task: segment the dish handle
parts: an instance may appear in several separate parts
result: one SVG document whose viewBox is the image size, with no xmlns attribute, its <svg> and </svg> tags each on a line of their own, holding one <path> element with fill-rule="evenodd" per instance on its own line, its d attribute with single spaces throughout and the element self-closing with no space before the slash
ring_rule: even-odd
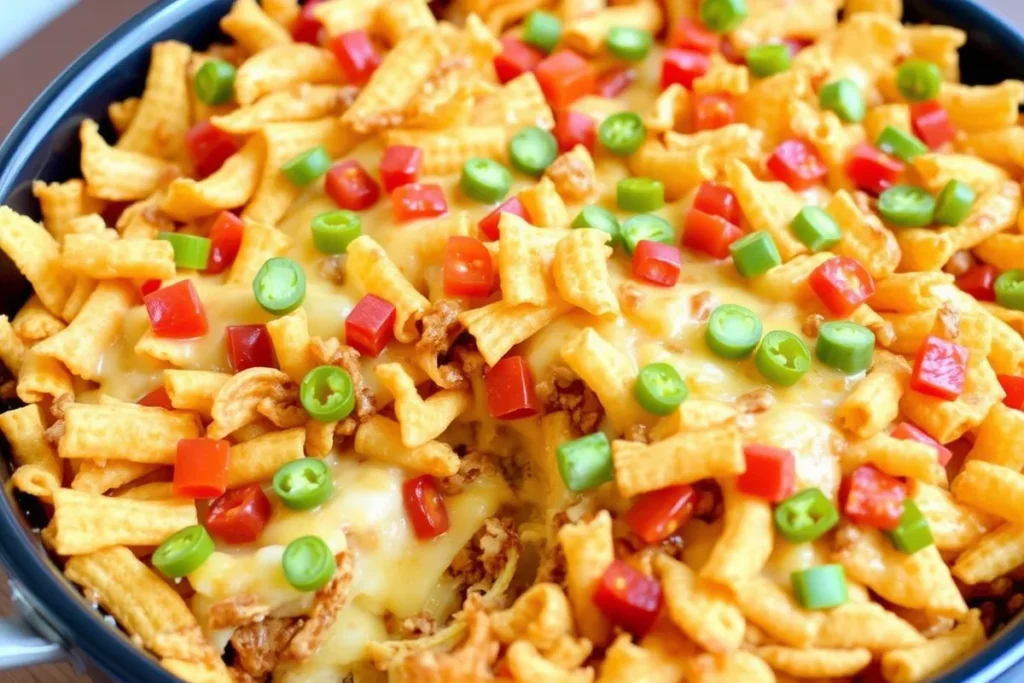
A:
<svg viewBox="0 0 1024 683">
<path fill-rule="evenodd" d="M 17 613 L 15 617 L 0 620 L 0 671 L 60 661 L 67 657 L 67 652 L 61 642 L 61 637 L 46 621 L 44 617 L 27 600 L 16 582 L 11 579 L 10 584 L 11 599 Z"/>
</svg>

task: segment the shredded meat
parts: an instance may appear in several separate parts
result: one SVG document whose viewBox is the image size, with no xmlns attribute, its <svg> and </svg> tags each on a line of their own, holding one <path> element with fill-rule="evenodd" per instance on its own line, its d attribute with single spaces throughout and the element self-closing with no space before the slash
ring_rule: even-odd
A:
<svg viewBox="0 0 1024 683">
<path fill-rule="evenodd" d="M 452 349 L 453 362 L 461 371 L 464 376 L 469 377 L 481 372 L 486 365 L 483 357 L 474 346 L 465 346 L 459 345 Z"/>
<path fill-rule="evenodd" d="M 63 436 L 65 431 L 64 419 L 58 419 L 45 430 L 45 436 L 47 440 L 52 446 L 56 447 Z"/>
<path fill-rule="evenodd" d="M 935 325 L 937 333 L 943 338 L 954 342 L 959 336 L 960 332 L 960 311 L 949 301 L 944 301 L 938 312 Z"/>
<path fill-rule="evenodd" d="M 282 659 L 302 662 L 317 652 L 330 628 L 334 623 L 340 610 L 346 603 L 353 574 L 353 563 L 350 553 L 344 552 L 336 557 L 337 570 L 331 582 L 317 592 L 310 615 L 299 630 L 293 637 L 281 655 Z"/>
<path fill-rule="evenodd" d="M 519 539 L 511 520 L 492 517 L 485 521 L 484 525 L 476 534 L 469 544 L 458 553 L 449 568 L 449 572 L 461 585 L 470 587 L 480 585 L 498 575 L 508 561 L 509 550 L 519 547 Z"/>
<path fill-rule="evenodd" d="M 709 318 L 711 313 L 719 304 L 717 297 L 711 291 L 701 291 L 694 295 L 690 300 L 691 319 L 701 322 L 705 322 Z"/>
<path fill-rule="evenodd" d="M 763 413 L 771 409 L 776 404 L 777 399 L 770 387 L 760 387 L 738 397 L 736 405 L 737 409 L 742 413 L 749 414 Z"/>
<path fill-rule="evenodd" d="M 626 440 L 642 443 L 650 443 L 650 438 L 649 429 L 647 425 L 640 423 L 631 425 L 626 431 L 625 436 Z"/>
<path fill-rule="evenodd" d="M 487 614 L 479 600 L 472 599 L 467 602 L 466 618 L 468 625 L 468 635 L 465 641 L 452 652 L 440 652 L 430 649 L 419 650 L 398 661 L 395 666 L 399 670 L 394 672 L 399 680 L 414 681 L 418 683 L 483 683 L 495 680 L 492 669 L 498 657 L 500 645 L 494 638 Z"/>
<path fill-rule="evenodd" d="M 817 314 L 810 314 L 805 320 L 802 326 L 802 332 L 807 336 L 811 338 L 815 338 L 818 336 L 821 325 L 824 324 L 825 320 L 824 316 Z"/>
<path fill-rule="evenodd" d="M 568 201 L 582 201 L 594 194 L 598 188 L 598 181 L 593 161 L 585 148 L 578 146 L 572 150 L 559 156 L 555 160 L 548 168 L 545 174 L 554 184 L 557 192 Z"/>
<path fill-rule="evenodd" d="M 468 388 L 468 377 L 457 363 L 439 365 L 439 361 L 449 350 L 464 329 L 457 317 L 466 309 L 464 303 L 456 299 L 442 299 L 434 303 L 422 319 L 422 335 L 416 346 L 416 355 L 420 366 L 437 385 L 443 388 Z"/>
<path fill-rule="evenodd" d="M 361 372 L 359 360 L 360 356 L 357 350 L 340 342 L 337 338 L 329 338 L 325 340 L 319 337 L 313 337 L 310 341 L 310 348 L 315 358 L 321 364 L 339 366 L 348 373 L 352 380 L 356 399 L 355 412 L 360 424 L 366 421 L 377 411 L 374 392 L 366 384 Z"/>
<path fill-rule="evenodd" d="M 432 635 L 437 631 L 438 624 L 435 618 L 428 612 L 420 611 L 405 619 L 400 621 L 390 612 L 386 612 L 384 616 L 385 626 L 388 632 L 393 634 L 397 633 L 403 639 L 413 638 Z"/>
<path fill-rule="evenodd" d="M 235 666 L 228 668 L 228 672 L 231 677 L 232 683 L 258 683 L 257 679 L 256 679 L 251 676 L 244 670 Z"/>
<path fill-rule="evenodd" d="M 338 285 L 344 284 L 345 280 L 345 273 L 346 255 L 333 255 L 322 258 L 319 262 L 319 270 L 321 277 L 328 281 Z"/>
<path fill-rule="evenodd" d="M 458 493 L 467 485 L 482 475 L 496 473 L 496 468 L 490 457 L 481 451 L 469 451 L 460 461 L 459 470 L 455 475 L 439 479 L 439 489 L 446 495 L 453 495 Z"/>
<path fill-rule="evenodd" d="M 693 516 L 707 522 L 713 521 L 721 516 L 725 510 L 721 490 L 715 480 L 703 480 L 693 485 L 696 495 L 696 499 Z"/>
<path fill-rule="evenodd" d="M 268 618 L 261 622 L 241 627 L 233 633 L 231 640 L 236 656 L 236 663 L 248 674 L 259 679 L 269 674 L 277 667 L 281 651 L 285 648 L 302 626 L 302 620 L 298 618 Z"/>
<path fill-rule="evenodd" d="M 975 265 L 976 262 L 970 251 L 962 250 L 955 253 L 946 264 L 942 270 L 955 276 L 962 275 Z"/>
<path fill-rule="evenodd" d="M 643 302 L 644 297 L 643 292 L 637 285 L 631 282 L 625 282 L 619 286 L 619 294 L 620 304 L 625 314 L 635 314 L 640 308 Z"/>
<path fill-rule="evenodd" d="M 74 394 L 67 393 L 59 396 L 54 399 L 51 404 L 50 409 L 51 414 L 55 420 L 60 420 L 64 418 L 64 412 L 68 405 L 74 403 L 75 399 Z"/>
<path fill-rule="evenodd" d="M 208 617 L 208 630 L 218 630 L 230 627 L 238 627 L 257 622 L 265 618 L 269 613 L 269 607 L 259 602 L 257 598 L 249 594 L 243 594 L 217 602 L 210 609 Z"/>
<path fill-rule="evenodd" d="M 571 423 L 581 434 L 588 434 L 595 431 L 603 418 L 604 410 L 595 393 L 567 367 L 560 365 L 553 365 L 548 377 L 537 386 L 537 394 L 544 402 L 547 411 L 558 411 L 563 410 L 569 413 Z"/>
</svg>

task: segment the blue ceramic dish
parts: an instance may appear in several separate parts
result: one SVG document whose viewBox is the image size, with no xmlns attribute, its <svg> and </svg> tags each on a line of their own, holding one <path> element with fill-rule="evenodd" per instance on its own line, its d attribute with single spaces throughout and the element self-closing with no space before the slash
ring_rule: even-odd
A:
<svg viewBox="0 0 1024 683">
<path fill-rule="evenodd" d="M 0 148 L 0 200 L 15 210 L 38 218 L 38 206 L 31 192 L 32 180 L 58 181 L 79 176 L 78 123 L 86 117 L 105 122 L 107 104 L 142 92 L 152 43 L 173 38 L 202 48 L 217 38 L 218 19 L 227 12 L 232 0 L 161 0 L 118 28 L 81 56 L 35 102 Z M 45 641 L 58 642 L 64 652 L 99 681 L 169 683 L 177 681 L 96 612 L 60 574 L 34 533 L 32 505 L 4 494 L 0 498 L 0 556 L 27 620 L 43 637 L 34 641 L 35 650 L 18 650 L 23 661 L 43 660 L 56 652 Z M 970 39 L 960 55 L 965 83 L 992 83 L 1008 78 L 1024 79 L 1024 35 L 972 0 L 905 0 L 908 21 L 953 25 L 966 30 Z M 1024 618 L 1017 618 L 982 651 L 940 675 L 934 683 L 1003 683 L 1024 679 Z M 13 315 L 29 295 L 30 287 L 0 252 L 0 313 Z M 24 646 L 24 631 L 0 623 L 0 665 L 5 656 L 6 639 Z M 0 467 L 0 481 L 6 483 L 11 471 L 4 465 Z"/>
</svg>

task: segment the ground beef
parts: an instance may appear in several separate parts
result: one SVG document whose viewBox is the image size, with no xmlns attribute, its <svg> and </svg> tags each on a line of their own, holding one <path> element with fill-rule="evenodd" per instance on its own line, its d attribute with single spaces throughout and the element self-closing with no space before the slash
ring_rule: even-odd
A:
<svg viewBox="0 0 1024 683">
<path fill-rule="evenodd" d="M 537 386 L 537 394 L 544 402 L 546 411 L 567 411 L 574 428 L 584 435 L 595 431 L 603 418 L 604 410 L 595 393 L 567 367 L 555 364 L 551 369 L 548 377 Z"/>
</svg>

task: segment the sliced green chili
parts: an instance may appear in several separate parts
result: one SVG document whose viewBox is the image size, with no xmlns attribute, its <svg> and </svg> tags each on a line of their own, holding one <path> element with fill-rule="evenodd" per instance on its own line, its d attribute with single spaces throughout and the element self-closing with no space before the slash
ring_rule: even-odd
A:
<svg viewBox="0 0 1024 683">
<path fill-rule="evenodd" d="M 204 104 L 214 106 L 225 104 L 234 100 L 234 87 L 236 75 L 236 69 L 232 64 L 220 59 L 207 59 L 196 73 L 193 82 L 195 95 Z"/>
<path fill-rule="evenodd" d="M 783 386 L 792 386 L 810 369 L 811 357 L 810 352 L 804 342 L 792 332 L 776 330 L 766 334 L 755 355 L 755 365 L 762 375 L 771 382 Z"/>
<path fill-rule="evenodd" d="M 183 269 L 202 270 L 207 268 L 212 243 L 209 238 L 182 233 L 166 232 L 160 232 L 157 237 L 171 243 L 174 253 L 174 258 L 176 266 Z"/>
<path fill-rule="evenodd" d="M 670 223 L 661 217 L 651 214 L 639 214 L 628 219 L 622 224 L 621 231 L 622 239 L 627 252 L 631 255 L 640 241 L 646 240 L 672 245 L 674 240 L 674 232 Z"/>
<path fill-rule="evenodd" d="M 617 218 L 608 210 L 596 205 L 585 205 L 571 224 L 571 228 L 592 228 L 601 230 L 612 236 L 612 245 L 622 242 L 621 227 Z"/>
<path fill-rule="evenodd" d="M 619 59 L 627 61 L 639 61 L 644 59 L 649 53 L 653 43 L 653 37 L 649 31 L 628 27 L 612 27 L 606 37 L 605 44 L 610 54 Z"/>
<path fill-rule="evenodd" d="M 867 328 L 856 323 L 844 321 L 831 321 L 820 326 L 816 346 L 816 356 L 824 364 L 849 375 L 858 374 L 871 366 L 875 341 L 874 334 Z"/>
<path fill-rule="evenodd" d="M 306 279 L 302 267 L 293 260 L 283 257 L 274 257 L 265 262 L 253 280 L 253 290 L 257 302 L 267 312 L 277 315 L 284 315 L 297 309 L 303 302 L 306 291 Z"/>
<path fill-rule="evenodd" d="M 634 112 L 627 112 L 614 113 L 603 120 L 598 129 L 598 136 L 602 145 L 614 154 L 621 156 L 627 156 L 638 150 L 646 138 L 646 128 L 641 117 Z"/>
<path fill-rule="evenodd" d="M 754 312 L 742 306 L 731 304 L 724 304 L 713 310 L 709 318 L 705 334 L 706 345 L 717 356 L 729 359 L 741 359 L 749 356 L 757 345 L 762 333 L 762 323 Z"/>
<path fill-rule="evenodd" d="M 484 158 L 470 158 L 463 165 L 460 186 L 463 193 L 470 199 L 484 203 L 494 203 L 504 198 L 510 189 L 512 182 L 511 173 L 501 164 L 493 160 Z"/>
<path fill-rule="evenodd" d="M 589 435 L 559 445 L 556 452 L 556 459 L 559 471 L 566 486 L 570 491 L 577 492 L 596 487 L 612 480 L 614 476 L 610 443 L 603 432 L 595 432 Z"/>
<path fill-rule="evenodd" d="M 904 227 L 927 227 L 933 223 L 936 205 L 934 197 L 924 189 L 913 186 L 902 185 L 889 188 L 879 196 L 877 204 L 878 211 L 885 220 L 894 225 Z"/>
<path fill-rule="evenodd" d="M 674 367 L 666 363 L 652 363 L 642 367 L 634 386 L 634 396 L 644 410 L 654 415 L 663 416 L 669 414 L 679 406 L 688 396 L 688 389 L 683 379 Z"/>
<path fill-rule="evenodd" d="M 305 592 L 314 592 L 326 586 L 332 579 L 336 569 L 336 560 L 329 546 L 318 536 L 306 536 L 296 539 L 287 545 L 282 557 L 282 568 L 286 579 L 293 588 Z"/>
<path fill-rule="evenodd" d="M 843 122 L 854 123 L 862 122 L 866 115 L 866 100 L 858 85 L 852 79 L 843 79 L 826 84 L 819 93 L 819 100 L 821 108 L 835 112 Z"/>
<path fill-rule="evenodd" d="M 528 14 L 522 25 L 522 37 L 523 41 L 538 48 L 545 53 L 550 53 L 558 43 L 561 38 L 562 30 L 562 22 L 555 16 L 547 12 L 536 10 Z"/>
<path fill-rule="evenodd" d="M 747 65 L 754 77 L 764 78 L 790 70 L 792 63 L 792 58 L 788 47 L 780 43 L 769 43 L 750 48 L 745 55 Z"/>
<path fill-rule="evenodd" d="M 202 565 L 214 551 L 216 545 L 204 527 L 200 525 L 193 525 L 180 530 L 165 540 L 155 551 L 151 560 L 153 566 L 166 576 L 170 578 L 180 578 L 192 572 Z"/>
<path fill-rule="evenodd" d="M 792 572 L 791 577 L 793 592 L 799 604 L 806 609 L 826 609 L 838 606 L 848 602 L 848 590 L 843 567 L 838 564 L 816 566 L 806 570 Z"/>
<path fill-rule="evenodd" d="M 1016 310 L 1024 310 L 1024 269 L 1014 269 L 1003 273 L 995 280 L 994 289 L 996 301 L 1000 306 Z"/>
<path fill-rule="evenodd" d="M 628 177 L 620 180 L 617 184 L 617 203 L 619 208 L 624 211 L 638 212 L 650 212 L 661 208 L 664 204 L 664 186 L 661 182 L 652 179 L 636 177 Z"/>
<path fill-rule="evenodd" d="M 330 469 L 322 460 L 315 458 L 302 458 L 286 464 L 277 470 L 272 483 L 275 494 L 289 509 L 302 510 L 315 508 L 329 499 L 333 489 L 333 481 Z"/>
<path fill-rule="evenodd" d="M 776 528 L 782 537 L 792 543 L 803 543 L 812 541 L 824 535 L 839 522 L 840 517 L 837 509 L 819 488 L 809 488 L 781 502 L 775 509 L 773 514 Z"/>
<path fill-rule="evenodd" d="M 319 145 L 294 157 L 281 166 L 281 170 L 291 183 L 298 187 L 306 187 L 329 170 L 331 163 L 330 157 L 324 146 Z"/>
<path fill-rule="evenodd" d="M 321 253 L 331 255 L 345 253 L 349 244 L 361 235 L 361 219 L 359 215 L 351 211 L 345 210 L 337 210 L 320 214 L 314 218 L 311 225 L 312 239 L 315 248 Z"/>
<path fill-rule="evenodd" d="M 792 223 L 793 232 L 798 239 L 812 251 L 816 252 L 829 249 L 839 243 L 842 237 L 842 232 L 837 222 L 824 210 L 815 206 L 806 206 L 797 214 Z"/>
<path fill-rule="evenodd" d="M 876 142 L 876 146 L 885 153 L 893 155 L 905 162 L 910 163 L 917 157 L 928 152 L 929 148 L 915 136 L 893 126 L 889 125 L 883 129 Z"/>
<path fill-rule="evenodd" d="M 300 400 L 307 413 L 316 420 L 327 423 L 343 420 L 351 413 L 355 405 L 354 383 L 348 373 L 340 367 L 329 365 L 322 365 L 309 371 L 302 380 L 300 387 Z"/>
<path fill-rule="evenodd" d="M 729 248 L 735 267 L 741 276 L 748 278 L 763 274 L 772 268 L 781 264 L 781 257 L 771 235 L 764 231 L 755 231 L 732 243 Z"/>
<path fill-rule="evenodd" d="M 519 130 L 511 139 L 509 145 L 509 156 L 511 164 L 514 168 L 524 174 L 536 177 L 540 177 L 556 158 L 558 153 L 558 143 L 551 133 L 540 128 L 531 126 Z"/>
<path fill-rule="evenodd" d="M 906 554 L 913 554 L 933 544 L 934 540 L 929 523 L 913 499 L 907 498 L 903 502 L 904 508 L 897 528 L 886 532 L 891 543 L 896 549 Z"/>
<path fill-rule="evenodd" d="M 920 59 L 908 59 L 901 64 L 897 71 L 897 87 L 901 95 L 906 99 L 912 102 L 919 102 L 935 99 L 941 90 L 942 80 L 942 73 L 938 66 L 932 62 Z"/>
<path fill-rule="evenodd" d="M 935 216 L 935 222 L 941 225 L 956 226 L 963 222 L 971 211 L 977 195 L 970 186 L 957 179 L 953 179 L 948 182 L 940 193 L 936 201 Z"/>
</svg>

